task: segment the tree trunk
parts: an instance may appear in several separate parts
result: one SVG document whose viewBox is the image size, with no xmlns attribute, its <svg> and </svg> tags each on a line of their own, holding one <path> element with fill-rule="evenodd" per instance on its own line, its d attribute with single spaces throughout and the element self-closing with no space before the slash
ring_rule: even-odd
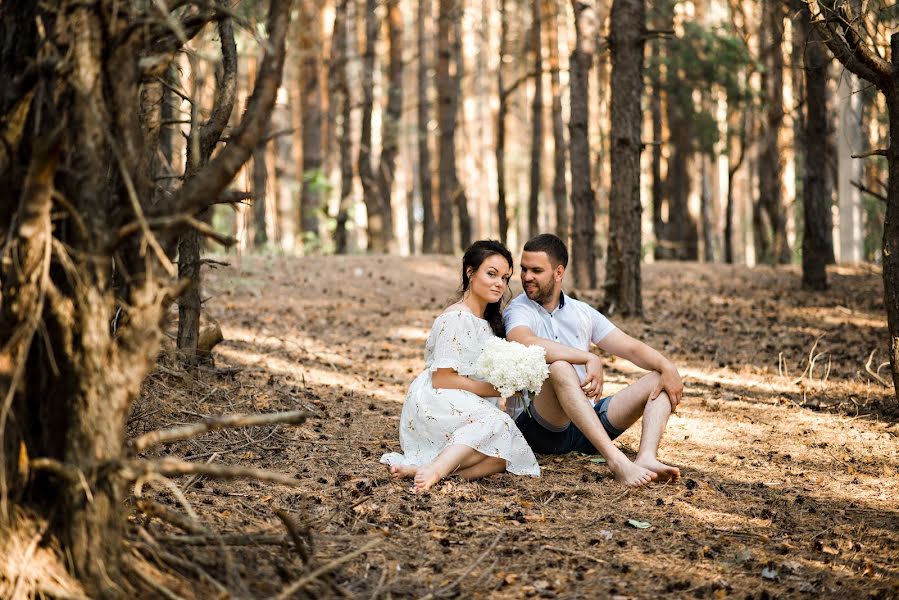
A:
<svg viewBox="0 0 899 600">
<path fill-rule="evenodd" d="M 439 195 L 438 246 L 441 253 L 452 253 L 455 249 L 452 220 L 454 209 L 458 217 L 461 243 L 464 248 L 470 243 L 471 227 L 467 209 L 467 200 L 457 176 L 455 157 L 455 134 L 458 104 L 459 83 L 461 78 L 462 58 L 460 54 L 460 36 L 461 4 L 455 0 L 439 0 L 439 7 L 436 70 L 438 101 L 439 142 L 438 151 Z M 455 67 L 455 73 L 451 73 L 451 65 Z M 456 54 L 454 63 L 453 58 L 454 50 Z"/>
<path fill-rule="evenodd" d="M 455 249 L 453 230 L 453 190 L 452 186 L 454 146 L 453 84 L 450 72 L 451 53 L 450 38 L 452 11 L 455 2 L 451 0 L 439 0 L 438 11 L 438 27 L 436 61 L 436 80 L 438 99 L 438 124 L 439 128 L 438 151 L 439 203 L 438 234 L 438 249 L 440 253 L 451 254 Z"/>
<path fill-rule="evenodd" d="M 302 117 L 302 183 L 300 201 L 300 224 L 304 245 L 316 248 L 320 245 L 319 222 L 319 214 L 322 204 L 323 171 L 322 144 L 322 92 L 319 73 L 322 48 L 321 31 L 321 11 L 318 5 L 318 0 L 303 0 L 301 4 L 301 16 L 303 24 L 299 29 L 300 75 L 299 79 L 300 91 L 300 109 Z"/>
<path fill-rule="evenodd" d="M 805 163 L 803 194 L 804 228 L 802 246 L 802 285 L 805 290 L 824 290 L 828 288 L 826 268 L 832 249 L 832 234 L 829 216 L 831 201 L 826 184 L 826 166 L 830 160 L 828 156 L 826 91 L 827 81 L 827 70 L 830 59 L 820 39 L 810 25 L 807 15 L 803 14 L 800 20 L 806 41 L 804 52 L 806 99 L 806 113 L 804 121 Z"/>
<path fill-rule="evenodd" d="M 610 43 L 612 65 L 611 84 L 611 172 L 609 236 L 605 287 L 604 310 L 609 316 L 617 311 L 624 315 L 642 315 L 641 274 L 640 270 L 641 250 L 640 156 L 641 148 L 641 101 L 643 86 L 643 58 L 646 30 L 645 7 L 644 0 L 614 0 L 611 8 Z"/>
<path fill-rule="evenodd" d="M 386 252 L 385 237 L 385 216 L 383 212 L 377 180 L 372 168 L 372 119 L 374 106 L 373 83 L 373 73 L 375 61 L 375 49 L 379 27 L 376 14 L 377 0 L 366 0 L 364 21 L 365 25 L 365 33 L 361 72 L 362 104 L 363 111 L 357 168 L 363 189 L 363 196 L 367 213 L 368 235 L 368 250 L 376 252 Z"/>
<path fill-rule="evenodd" d="M 597 283 L 595 244 L 595 197 L 591 182 L 589 138 L 589 74 L 594 51 L 595 34 L 592 27 L 596 26 L 592 0 L 572 0 L 576 27 L 576 42 L 570 58 L 571 84 L 570 98 L 571 110 L 569 125 L 571 150 L 570 163 L 572 186 L 571 202 L 573 211 L 572 242 L 572 269 L 576 285 L 580 288 L 596 289 Z"/>
<path fill-rule="evenodd" d="M 540 233 L 539 218 L 539 200 L 541 184 L 541 169 L 543 146 L 543 71 L 541 23 L 541 0 L 532 0 L 532 7 L 531 46 L 534 58 L 534 94 L 532 102 L 532 121 L 530 175 L 530 189 L 528 207 L 528 231 L 529 237 L 533 237 Z"/>
<path fill-rule="evenodd" d="M 452 12 L 453 16 L 452 29 L 453 41 L 452 46 L 454 58 L 455 72 L 453 76 L 452 126 L 453 133 L 451 139 L 455 140 L 455 132 L 458 114 L 460 110 L 462 100 L 462 83 L 464 72 L 464 58 L 462 45 L 464 2 L 457 0 L 455 8 Z M 458 178 L 456 163 L 455 141 L 453 142 L 451 159 L 452 167 L 451 173 L 458 221 L 458 228 L 460 235 L 460 249 L 464 251 L 472 243 L 472 223 L 468 207 L 468 203 L 464 188 Z"/>
<path fill-rule="evenodd" d="M 197 120 L 198 98 L 192 103 L 191 132 L 187 150 L 185 181 L 189 181 L 194 175 L 209 163 L 213 152 L 230 118 L 236 96 L 237 78 L 237 52 L 231 19 L 222 19 L 219 23 L 218 30 L 223 56 L 221 74 L 217 74 L 215 103 L 209 120 L 201 126 Z M 201 304 L 201 234 L 193 228 L 181 235 L 178 244 L 178 274 L 180 279 L 190 281 L 190 285 L 178 301 L 179 315 L 177 342 L 180 358 L 185 365 L 194 366 L 200 358 L 197 352 L 200 328 Z M 199 214 L 200 220 L 209 220 L 208 209 Z"/>
<path fill-rule="evenodd" d="M 701 166 L 700 173 L 701 186 L 700 197 L 700 208 L 703 248 L 703 258 L 706 263 L 714 262 L 714 245 L 712 207 L 713 201 L 711 189 L 710 172 L 710 163 L 713 163 L 713 158 L 708 155 L 704 154 L 699 157 Z"/>
<path fill-rule="evenodd" d="M 336 125 L 336 136 L 338 141 L 340 173 L 339 202 L 335 225 L 335 250 L 337 254 L 347 254 L 348 247 L 347 225 L 352 198 L 353 170 L 352 166 L 351 117 L 352 104 L 347 75 L 348 61 L 348 10 L 349 0 L 339 0 L 336 4 L 329 80 L 332 84 L 331 99 L 335 115 L 339 115 Z"/>
<path fill-rule="evenodd" d="M 808 4 L 813 24 L 819 36 L 827 45 L 838 60 L 849 70 L 873 83 L 884 94 L 889 116 L 890 140 L 895 140 L 899 133 L 899 34 L 893 33 L 890 38 L 891 62 L 881 59 L 859 33 L 856 27 L 864 31 L 865 24 L 853 4 L 844 4 L 839 7 L 840 19 L 826 18 L 818 2 L 810 0 Z M 894 393 L 899 394 L 899 145 L 891 142 L 886 152 L 889 170 L 886 213 L 884 221 L 882 250 L 883 258 L 884 304 L 886 309 L 889 333 L 889 353 L 894 389 Z"/>
<path fill-rule="evenodd" d="M 735 202 L 734 189 L 734 183 L 735 175 L 744 161 L 748 123 L 747 109 L 739 110 L 730 108 L 736 105 L 737 99 L 730 93 L 727 102 L 728 107 L 727 124 L 727 155 L 728 159 L 727 192 L 725 214 L 724 241 L 724 262 L 731 265 L 734 261 L 733 242 L 734 206 Z"/>
<path fill-rule="evenodd" d="M 381 206 L 384 218 L 383 242 L 385 249 L 393 237 L 393 221 L 391 199 L 396 160 L 399 150 L 399 131 L 402 114 L 403 92 L 403 23 L 399 0 L 388 0 L 387 5 L 388 40 L 389 44 L 388 85 L 388 103 L 382 121 L 382 147 L 377 172 Z"/>
<path fill-rule="evenodd" d="M 419 0 L 417 9 L 418 87 L 418 98 L 417 121 L 418 137 L 417 141 L 419 182 L 423 214 L 422 233 L 422 246 L 421 250 L 423 254 L 433 253 L 435 249 L 436 225 L 434 211 L 431 157 L 429 144 L 430 100 L 430 86 L 429 65 L 427 59 L 428 40 L 432 33 L 429 27 L 431 19 L 432 0 Z"/>
<path fill-rule="evenodd" d="M 861 94 L 857 93 L 860 87 L 857 77 L 849 72 L 840 76 L 838 90 L 838 128 L 837 133 L 838 155 L 838 191 L 839 213 L 839 259 L 841 263 L 854 263 L 862 260 L 864 242 L 861 192 L 852 184 L 860 180 L 862 171 L 860 161 L 850 156 L 861 148 L 863 143 Z"/>
<path fill-rule="evenodd" d="M 505 153 L 506 122 L 508 95 L 504 81 L 504 58 L 507 54 L 508 36 L 508 20 L 506 0 L 499 0 L 500 22 L 499 63 L 497 70 L 499 101 L 497 117 L 495 156 L 496 160 L 497 176 L 498 201 L 497 205 L 499 232 L 500 241 L 505 244 L 507 240 L 509 222 L 506 198 Z"/>
<path fill-rule="evenodd" d="M 556 217 L 556 235 L 568 245 L 569 239 L 569 216 L 566 177 L 567 152 L 562 111 L 562 97 L 559 58 L 558 37 L 558 5 L 548 0 L 544 0 L 544 14 L 546 14 L 551 86 L 553 134 L 554 142 L 554 162 L 553 195 Z"/>
<path fill-rule="evenodd" d="M 662 259 L 664 255 L 660 244 L 667 239 L 665 228 L 665 223 L 662 216 L 663 199 L 662 158 L 662 57 L 661 48 L 662 40 L 658 37 L 654 37 L 650 42 L 650 68 L 649 81 L 651 86 L 650 101 L 650 107 L 652 128 L 651 167 L 652 178 L 651 185 L 652 226 L 655 241 L 654 250 L 654 259 Z"/>
<path fill-rule="evenodd" d="M 252 159 L 252 189 L 254 198 L 253 203 L 253 215 L 254 233 L 253 244 L 257 249 L 261 249 L 267 244 L 268 238 L 266 227 L 266 199 L 267 177 L 267 166 L 266 161 L 267 143 L 263 142 L 258 145 L 254 151 Z"/>
<path fill-rule="evenodd" d="M 784 28 L 784 6 L 778 2 L 764 2 L 763 7 L 761 42 L 766 68 L 762 75 L 762 87 L 767 105 L 767 114 L 763 135 L 762 148 L 759 160 L 760 177 L 759 200 L 760 209 L 764 212 L 770 232 L 769 242 L 763 245 L 762 261 L 785 264 L 790 262 L 790 251 L 786 234 L 786 220 L 782 188 L 783 170 L 779 139 L 784 117 L 783 104 L 783 82 L 784 60 L 783 56 Z M 767 237 L 767 229 L 761 228 L 759 234 Z"/>
<path fill-rule="evenodd" d="M 186 226 L 184 221 L 214 203 L 263 136 L 281 75 L 290 2 L 273 3 L 267 29 L 271 38 L 252 100 L 228 144 L 170 195 L 157 195 L 150 166 L 159 149 L 160 110 L 141 111 L 142 82 L 162 77 L 182 43 L 154 7 L 144 14 L 136 6 L 68 1 L 51 5 L 21 2 L 0 4 L 0 81 L 8 82 L 0 93 L 0 125 L 5 143 L 0 151 L 0 183 L 15 203 L 0 208 L 0 229 L 5 235 L 4 256 L 0 257 L 0 339 L 5 341 L 0 356 L 0 520 L 8 522 L 13 501 L 49 518 L 48 546 L 57 538 L 71 570 L 83 582 L 86 594 L 94 598 L 149 597 L 151 592 L 131 588 L 122 576 L 122 562 L 127 485 L 134 476 L 123 469 L 127 415 L 160 345 L 160 320 L 180 287 L 166 252 Z M 213 7 L 192 6 L 170 18 L 181 20 L 179 33 L 189 39 L 218 15 Z M 35 70 L 26 78 L 26 62 L 36 60 L 59 68 Z M 110 281 L 114 262 L 124 283 L 118 296 Z M 38 43 L 37 23 L 53 23 L 42 32 Z M 129 26 L 134 21 L 147 24 L 136 31 Z"/>
<path fill-rule="evenodd" d="M 694 139 L 693 124 L 692 92 L 685 89 L 671 89 L 678 84 L 674 81 L 668 88 L 667 104 L 670 141 L 670 155 L 668 161 L 666 188 L 668 209 L 668 220 L 665 228 L 668 235 L 661 256 L 681 260 L 698 260 L 698 234 L 696 221 L 689 211 L 689 196 L 691 185 L 691 163 L 694 153 L 693 141 Z"/>
</svg>

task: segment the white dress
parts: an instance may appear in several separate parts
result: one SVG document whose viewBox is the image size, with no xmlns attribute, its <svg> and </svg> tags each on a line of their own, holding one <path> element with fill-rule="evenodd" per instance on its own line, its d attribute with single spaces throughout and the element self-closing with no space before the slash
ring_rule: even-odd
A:
<svg viewBox="0 0 899 600">
<path fill-rule="evenodd" d="M 425 358 L 426 368 L 411 384 L 401 414 L 399 439 L 404 454 L 389 453 L 382 456 L 381 463 L 393 465 L 418 465 L 430 463 L 447 445 L 464 444 L 488 456 L 504 458 L 507 463 L 507 471 L 514 474 L 539 476 L 540 468 L 532 451 L 510 416 L 498 408 L 499 398 L 485 399 L 471 392 L 455 389 L 434 389 L 431 380 L 432 375 L 438 368 L 450 368 L 465 376 L 475 378 L 475 364 L 487 339 L 494 335 L 489 323 L 464 310 L 455 310 L 441 314 L 435 321 L 425 345 Z"/>
</svg>

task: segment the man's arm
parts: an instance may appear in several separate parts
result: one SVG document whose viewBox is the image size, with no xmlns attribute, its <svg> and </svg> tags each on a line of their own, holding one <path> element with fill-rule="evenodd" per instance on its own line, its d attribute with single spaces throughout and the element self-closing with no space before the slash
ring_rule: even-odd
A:
<svg viewBox="0 0 899 600">
<path fill-rule="evenodd" d="M 681 401 L 683 393 L 683 384 L 677 369 L 673 363 L 656 350 L 620 330 L 616 329 L 604 337 L 597 345 L 601 349 L 615 356 L 623 358 L 644 369 L 658 372 L 661 376 L 659 382 L 649 399 L 654 399 L 663 391 L 667 392 L 673 411 Z"/>
<path fill-rule="evenodd" d="M 601 393 L 603 383 L 602 362 L 601 358 L 593 353 L 575 348 L 538 336 L 528 326 L 517 326 L 507 332 L 507 339 L 526 345 L 535 345 L 543 347 L 546 353 L 545 358 L 548 364 L 558 361 L 563 361 L 573 364 L 580 364 L 585 365 L 587 374 L 585 380 L 581 382 L 582 388 L 588 397 L 593 398 Z"/>
</svg>

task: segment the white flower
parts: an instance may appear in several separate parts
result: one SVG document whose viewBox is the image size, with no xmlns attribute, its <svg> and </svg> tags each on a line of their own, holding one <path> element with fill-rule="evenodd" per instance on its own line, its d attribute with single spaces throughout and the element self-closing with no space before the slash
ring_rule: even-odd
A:
<svg viewBox="0 0 899 600">
<path fill-rule="evenodd" d="M 539 346 L 526 346 L 516 342 L 494 337 L 488 339 L 476 363 L 476 375 L 494 386 L 504 399 L 522 390 L 538 393 L 549 372 L 545 359 L 545 349 Z"/>
</svg>

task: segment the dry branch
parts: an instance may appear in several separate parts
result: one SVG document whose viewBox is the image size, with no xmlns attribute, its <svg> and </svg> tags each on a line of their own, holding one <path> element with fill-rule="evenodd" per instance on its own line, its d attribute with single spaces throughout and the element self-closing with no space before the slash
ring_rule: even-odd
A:
<svg viewBox="0 0 899 600">
<path fill-rule="evenodd" d="M 204 433 L 221 429 L 246 427 L 277 424 L 299 424 L 304 422 L 311 414 L 305 411 L 286 411 L 282 412 L 261 414 L 237 414 L 211 418 L 193 424 L 149 432 L 133 440 L 130 445 L 138 454 L 154 444 L 166 444 L 196 437 Z"/>
<path fill-rule="evenodd" d="M 268 128 L 269 119 L 281 78 L 285 54 L 285 41 L 292 1 L 271 3 L 267 28 L 270 34 L 271 49 L 267 49 L 259 69 L 253 93 L 248 101 L 245 113 L 239 125 L 230 137 L 231 141 L 207 166 L 188 180 L 172 198 L 159 204 L 154 210 L 153 216 L 187 213 L 193 214 L 213 204 L 240 168 L 249 158 Z"/>
<path fill-rule="evenodd" d="M 123 466 L 121 473 L 126 479 L 135 480 L 147 474 L 157 474 L 169 477 L 198 474 L 220 479 L 226 479 L 249 478 L 294 487 L 303 485 L 303 481 L 287 475 L 269 470 L 233 465 L 219 465 L 197 464 L 173 458 L 164 458 L 156 461 L 142 460 L 135 460 L 127 461 Z"/>
<path fill-rule="evenodd" d="M 286 588 L 274 598 L 277 600 L 285 600 L 291 597 L 306 586 L 325 574 L 331 571 L 341 565 L 370 550 L 381 543 L 384 540 L 377 538 L 370 541 L 360 548 L 348 554 L 337 558 L 308 574 Z"/>
<path fill-rule="evenodd" d="M 165 544 L 197 546 L 203 546 L 224 544 L 230 546 L 255 545 L 282 545 L 288 543 L 288 538 L 282 534 L 248 533 L 244 534 L 228 534 L 216 535 L 206 534 L 158 536 L 158 541 Z"/>
<path fill-rule="evenodd" d="M 192 227 L 202 234 L 207 236 L 225 246 L 229 247 L 236 244 L 237 240 L 230 236 L 218 232 L 208 224 L 195 218 L 185 214 L 171 216 L 154 218 L 145 220 L 150 229 L 164 229 L 185 226 Z M 139 222 L 132 222 L 120 228 L 117 234 L 117 242 L 119 243 L 124 239 L 142 230 L 142 224 Z"/>
</svg>

